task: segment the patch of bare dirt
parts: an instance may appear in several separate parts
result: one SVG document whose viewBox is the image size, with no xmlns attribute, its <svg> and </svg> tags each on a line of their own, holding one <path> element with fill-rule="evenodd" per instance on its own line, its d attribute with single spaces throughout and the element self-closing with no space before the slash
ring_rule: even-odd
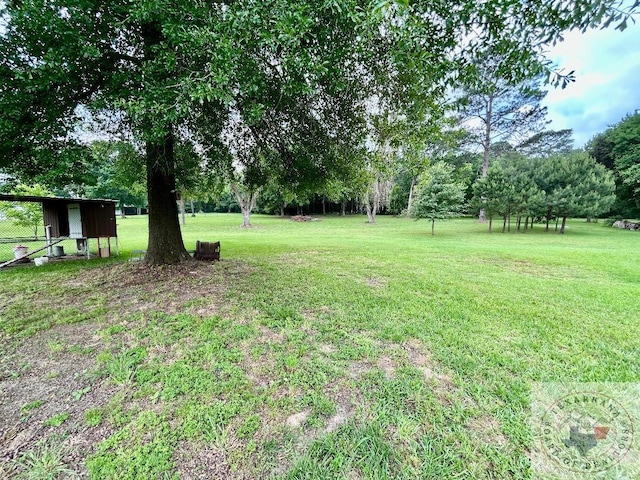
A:
<svg viewBox="0 0 640 480">
<path fill-rule="evenodd" d="M 306 410 L 289 416 L 286 420 L 286 425 L 292 428 L 297 428 L 301 427 L 305 423 L 309 416 L 310 412 Z"/>
<path fill-rule="evenodd" d="M 331 354 L 336 352 L 337 351 L 336 347 L 330 344 L 320 344 L 318 347 L 319 351 L 325 354 Z"/>
<path fill-rule="evenodd" d="M 503 432 L 499 421 L 494 417 L 486 415 L 480 417 L 476 417 L 467 422 L 466 427 L 483 443 L 489 443 L 501 447 L 508 445 L 508 440 Z"/>
<path fill-rule="evenodd" d="M 370 277 L 366 279 L 366 283 L 371 287 L 378 288 L 382 288 L 387 285 L 385 284 L 387 283 L 386 279 L 384 279 L 377 277 Z"/>
<path fill-rule="evenodd" d="M 358 379 L 365 374 L 371 371 L 372 367 L 371 363 L 366 360 L 360 360 L 356 361 L 353 361 L 349 363 L 347 371 L 347 375 L 352 379 Z"/>
<path fill-rule="evenodd" d="M 451 378 L 446 374 L 438 371 L 434 361 L 430 357 L 424 350 L 423 346 L 417 340 L 412 340 L 405 344 L 405 349 L 411 364 L 423 372 L 425 379 L 430 380 L 434 380 L 446 387 L 448 389 L 454 388 Z"/>
<path fill-rule="evenodd" d="M 63 444 L 68 453 L 65 460 L 68 467 L 80 473 L 84 473 L 82 464 L 92 445 L 106 438 L 111 432 L 107 426 L 87 427 L 84 414 L 92 408 L 104 406 L 115 392 L 114 387 L 92 375 L 96 368 L 95 351 L 103 346 L 96 334 L 97 324 L 76 324 L 59 326 L 45 332 L 41 332 L 23 341 L 3 367 L 19 374 L 4 379 L 0 384 L 0 462 L 9 464 L 21 454 L 33 448 L 37 443 L 54 435 L 68 437 Z M 69 417 L 59 426 L 47 426 L 44 422 L 61 413 Z"/>
<path fill-rule="evenodd" d="M 106 407 L 120 388 L 97 376 L 97 353 L 107 348 L 105 337 L 97 334 L 99 330 L 116 323 L 126 327 L 132 314 L 150 311 L 172 314 L 188 312 L 195 315 L 208 316 L 230 307 L 226 295 L 229 285 L 251 273 L 245 263 L 228 261 L 215 263 L 187 262 L 173 266 L 154 267 L 134 262 L 115 264 L 85 270 L 68 279 L 61 294 L 60 288 L 48 296 L 46 288 L 39 290 L 33 300 L 27 295 L 12 300 L 27 303 L 35 309 L 56 305 L 67 307 L 75 306 L 84 311 L 105 309 L 104 315 L 96 315 L 100 322 L 84 322 L 56 326 L 27 338 L 0 337 L 0 463 L 5 469 L 0 474 L 12 475 L 12 461 L 33 448 L 40 442 L 54 438 L 64 443 L 66 466 L 86 477 L 83 461 L 97 444 L 113 432 L 106 422 L 94 427 L 87 426 L 85 412 Z M 207 449 L 193 453 L 193 459 L 183 461 L 184 478 L 229 478 L 227 465 L 221 461 L 218 453 Z M 150 355 L 181 357 L 180 345 L 168 352 L 150 351 Z M 45 422 L 61 414 L 60 426 L 46 426 Z M 207 466 L 206 473 L 197 477 L 197 464 Z M 126 329 L 121 340 L 127 341 Z"/>
<path fill-rule="evenodd" d="M 234 475 L 230 466 L 227 462 L 226 455 L 218 449 L 206 446 L 202 446 L 198 447 L 186 444 L 183 444 L 179 449 L 180 453 L 176 460 L 178 476 L 183 480 L 214 480 L 219 479 L 240 478 L 236 475 Z"/>
<path fill-rule="evenodd" d="M 187 312 L 201 316 L 208 316 L 219 313 L 222 300 L 234 278 L 244 277 L 250 273 L 250 268 L 242 262 L 229 261 L 212 263 L 193 261 L 176 265 L 152 266 L 137 262 L 119 263 L 102 268 L 85 271 L 69 281 L 69 286 L 77 285 L 90 286 L 92 292 L 99 291 L 109 302 L 111 315 L 151 310 L 172 314 Z"/>
<path fill-rule="evenodd" d="M 384 356 L 380 356 L 377 361 L 377 366 L 382 369 L 388 379 L 392 378 L 395 374 L 396 368 L 393 361 L 390 357 Z"/>
<path fill-rule="evenodd" d="M 346 422 L 349 418 L 351 416 L 352 410 L 351 406 L 345 403 L 339 403 L 336 408 L 336 412 L 333 416 L 329 418 L 326 424 L 325 431 L 326 433 L 330 433 Z"/>
<path fill-rule="evenodd" d="M 265 326 L 261 325 L 260 324 L 259 328 L 262 339 L 271 344 L 274 343 L 281 343 L 285 341 L 285 336 L 282 332 L 277 332 Z"/>
<path fill-rule="evenodd" d="M 301 312 L 305 319 L 313 321 L 318 320 L 319 316 L 330 314 L 332 311 L 330 307 L 326 306 L 322 306 L 314 309 L 305 309 Z"/>
</svg>

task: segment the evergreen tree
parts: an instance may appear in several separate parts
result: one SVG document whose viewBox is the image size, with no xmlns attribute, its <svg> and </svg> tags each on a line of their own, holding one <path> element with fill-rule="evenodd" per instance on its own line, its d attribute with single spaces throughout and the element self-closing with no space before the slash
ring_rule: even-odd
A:
<svg viewBox="0 0 640 480">
<path fill-rule="evenodd" d="M 454 178 L 454 167 L 444 162 L 437 162 L 429 167 L 421 177 L 417 188 L 415 201 L 412 206 L 411 215 L 416 218 L 427 218 L 431 220 L 431 232 L 434 236 L 435 220 L 456 217 L 462 214 L 466 185 Z"/>
</svg>

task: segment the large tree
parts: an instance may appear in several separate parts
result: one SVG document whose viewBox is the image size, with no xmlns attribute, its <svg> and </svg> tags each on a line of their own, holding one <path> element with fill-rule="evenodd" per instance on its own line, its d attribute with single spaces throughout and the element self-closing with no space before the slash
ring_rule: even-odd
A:
<svg viewBox="0 0 640 480">
<path fill-rule="evenodd" d="M 389 105 L 395 109 L 407 101 L 424 107 L 430 104 L 413 100 L 440 94 L 447 82 L 457 80 L 466 68 L 464 53 L 490 44 L 502 51 L 509 50 L 514 70 L 530 68 L 532 58 L 539 59 L 539 45 L 553 41 L 567 28 L 583 28 L 609 19 L 622 20 L 627 13 L 612 9 L 622 3 L 618 0 L 545 2 L 534 5 L 529 2 L 460 0 L 454 9 L 448 2 L 374 2 L 343 0 L 324 2 L 277 0 L 204 1 L 152 0 L 126 2 L 111 0 L 27 0 L 4 2 L 0 8 L 4 27 L 0 36 L 0 169 L 27 178 L 47 173 L 53 183 L 82 172 L 88 153 L 76 126 L 90 113 L 97 122 L 104 118 L 116 119 L 117 130 L 130 134 L 143 149 L 149 207 L 149 239 L 147 260 L 152 263 L 172 263 L 188 257 L 181 238 L 176 201 L 177 179 L 182 169 L 175 150 L 178 141 L 194 141 L 200 106 L 206 108 L 221 134 L 236 125 L 240 117 L 264 156 L 289 179 L 328 172 L 339 155 L 320 155 L 323 149 L 333 152 L 334 141 L 322 142 L 310 154 L 311 137 L 334 139 L 343 135 L 355 144 L 364 138 L 355 134 L 369 97 L 393 98 Z M 291 135 L 271 137 L 269 127 L 275 117 L 280 132 L 289 124 Z M 281 98 L 305 100 L 272 107 Z M 226 148 L 235 155 L 233 144 Z"/>
<path fill-rule="evenodd" d="M 545 123 L 546 108 L 540 105 L 546 93 L 542 86 L 542 77 L 538 76 L 515 83 L 500 74 L 501 64 L 506 59 L 488 52 L 478 60 L 476 72 L 470 85 L 466 87 L 461 102 L 466 125 L 471 133 L 471 138 L 481 147 L 483 154 L 483 162 L 481 176 L 486 176 L 489 164 L 492 147 L 496 142 L 512 142 L 521 136 L 537 130 Z"/>
</svg>

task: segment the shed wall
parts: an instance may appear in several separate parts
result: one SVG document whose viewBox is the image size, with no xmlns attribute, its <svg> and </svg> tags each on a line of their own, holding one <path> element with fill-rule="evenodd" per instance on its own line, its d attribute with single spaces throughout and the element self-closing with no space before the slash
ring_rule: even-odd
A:
<svg viewBox="0 0 640 480">
<path fill-rule="evenodd" d="M 43 207 L 44 225 L 51 225 L 51 233 L 52 237 L 65 237 L 69 236 L 69 225 L 67 208 L 67 204 L 57 201 L 52 202 L 43 202 Z"/>
<path fill-rule="evenodd" d="M 81 210 L 84 236 L 88 238 L 97 238 L 102 236 L 117 237 L 115 203 L 80 203 Z"/>
</svg>

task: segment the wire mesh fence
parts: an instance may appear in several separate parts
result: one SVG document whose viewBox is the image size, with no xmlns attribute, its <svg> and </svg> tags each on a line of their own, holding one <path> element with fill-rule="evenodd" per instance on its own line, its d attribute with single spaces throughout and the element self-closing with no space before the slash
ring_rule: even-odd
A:
<svg viewBox="0 0 640 480">
<path fill-rule="evenodd" d="M 0 201 L 0 264 L 23 254 L 24 250 L 17 247 L 26 247 L 27 252 L 34 253 L 32 257 L 51 255 L 60 256 L 66 254 L 78 254 L 78 246 L 75 239 L 63 239 L 47 250 L 47 241 L 44 223 L 42 204 L 37 202 L 26 202 Z"/>
</svg>

